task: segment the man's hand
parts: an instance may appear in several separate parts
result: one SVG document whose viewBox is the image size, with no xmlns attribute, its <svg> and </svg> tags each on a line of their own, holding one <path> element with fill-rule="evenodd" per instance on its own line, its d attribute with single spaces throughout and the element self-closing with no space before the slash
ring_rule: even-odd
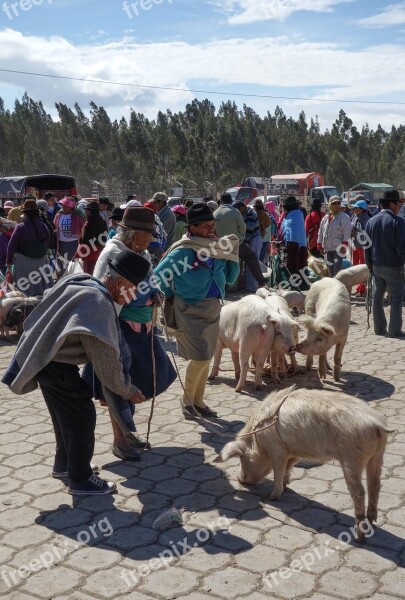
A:
<svg viewBox="0 0 405 600">
<path fill-rule="evenodd" d="M 152 305 L 155 306 L 160 306 L 162 305 L 165 298 L 165 296 L 163 292 L 159 291 L 154 294 L 155 295 L 151 298 L 152 302 Z"/>
<path fill-rule="evenodd" d="M 129 397 L 129 401 L 133 402 L 135 404 L 139 404 L 145 402 L 146 400 L 145 396 L 142 393 L 138 388 L 134 395 L 130 398 Z"/>
</svg>

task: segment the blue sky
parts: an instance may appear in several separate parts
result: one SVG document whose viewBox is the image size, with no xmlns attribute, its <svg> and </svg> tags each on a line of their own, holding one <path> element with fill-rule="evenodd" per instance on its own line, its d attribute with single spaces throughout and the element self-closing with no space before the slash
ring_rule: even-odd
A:
<svg viewBox="0 0 405 600">
<path fill-rule="evenodd" d="M 25 90 L 55 115 L 54 103 L 60 101 L 72 106 L 77 101 L 85 111 L 90 100 L 104 106 L 112 117 L 128 116 L 132 108 L 153 118 L 159 110 L 182 110 L 191 99 L 208 97 L 218 107 L 222 100 L 233 99 L 241 108 L 244 102 L 262 115 L 280 105 L 287 115 L 296 118 L 302 109 L 309 119 L 317 115 L 323 129 L 331 126 L 342 107 L 360 129 L 365 122 L 375 128 L 379 122 L 386 128 L 405 122 L 405 92 L 405 3 L 382 0 L 126 0 L 85 0 L 0 0 L 0 68 L 148 86 L 187 88 L 227 92 L 222 96 L 206 94 L 51 79 L 0 72 L 0 94 L 9 109 Z M 296 97 L 300 100 L 249 97 L 248 94 Z M 394 104 L 341 103 L 342 100 L 389 102 Z"/>
</svg>

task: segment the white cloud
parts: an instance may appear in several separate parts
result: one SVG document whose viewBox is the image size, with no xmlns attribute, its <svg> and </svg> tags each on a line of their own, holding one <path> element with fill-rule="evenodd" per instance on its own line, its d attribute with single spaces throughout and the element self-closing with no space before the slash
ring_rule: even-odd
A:
<svg viewBox="0 0 405 600">
<path fill-rule="evenodd" d="M 238 25 L 264 21 L 269 20 L 276 20 L 283 21 L 295 12 L 299 11 L 322 12 L 332 12 L 333 6 L 343 3 L 357 1 L 355 0 L 224 0 L 220 0 L 217 5 L 230 15 L 228 21 L 232 25 Z"/>
<path fill-rule="evenodd" d="M 336 116 L 342 105 L 349 115 L 356 111 L 358 127 L 367 121 L 374 127 L 378 122 L 389 127 L 404 121 L 404 110 L 399 106 L 386 106 L 348 105 L 321 103 L 319 99 L 403 99 L 405 95 L 405 48 L 401 45 L 382 45 L 356 51 L 334 44 L 298 42 L 285 38 L 274 38 L 217 40 L 206 43 L 189 44 L 182 42 L 139 44 L 128 38 L 104 44 L 75 45 L 61 37 L 54 36 L 50 38 L 24 35 L 11 29 L 0 32 L 0 68 L 128 83 L 143 86 L 165 86 L 179 88 L 195 87 L 198 80 L 198 89 L 239 91 L 240 87 L 251 92 L 288 96 L 316 97 L 309 102 L 246 98 L 234 98 L 239 105 L 245 102 L 261 114 L 274 110 L 276 103 L 296 114 L 303 109 L 309 117 L 318 115 L 324 123 L 332 113 Z M 159 110 L 180 110 L 197 94 L 186 92 L 109 85 L 99 83 L 40 78 L 0 72 L 0 81 L 13 85 L 18 97 L 24 88 L 35 99 L 41 100 L 49 110 L 55 102 L 63 102 L 71 106 L 77 101 L 85 109 L 90 99 L 102 105 L 115 117 L 128 116 L 130 106 L 154 119 Z M 217 105 L 228 97 L 199 94 L 199 98 L 208 97 Z"/>
<path fill-rule="evenodd" d="M 400 3 L 394 4 L 386 6 L 383 11 L 375 15 L 358 20 L 356 23 L 361 26 L 367 28 L 384 28 L 392 26 L 396 26 L 405 24 L 405 1 Z"/>
</svg>

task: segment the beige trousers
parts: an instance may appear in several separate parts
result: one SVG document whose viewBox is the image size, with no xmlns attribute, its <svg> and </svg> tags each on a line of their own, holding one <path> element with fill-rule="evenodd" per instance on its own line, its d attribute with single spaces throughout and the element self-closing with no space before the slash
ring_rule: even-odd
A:
<svg viewBox="0 0 405 600">
<path fill-rule="evenodd" d="M 205 406 L 203 399 L 207 380 L 209 371 L 210 360 L 201 361 L 191 360 L 188 365 L 186 370 L 184 386 L 186 392 L 183 396 L 182 401 L 184 406 L 190 405 Z"/>
</svg>

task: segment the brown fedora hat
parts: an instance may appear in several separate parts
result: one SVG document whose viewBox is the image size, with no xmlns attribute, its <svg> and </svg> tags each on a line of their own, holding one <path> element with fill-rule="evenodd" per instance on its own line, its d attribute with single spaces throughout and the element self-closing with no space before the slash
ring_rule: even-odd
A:
<svg viewBox="0 0 405 600">
<path fill-rule="evenodd" d="M 127 208 L 126 207 L 122 220 L 117 224 L 123 227 L 135 230 L 146 231 L 153 234 L 155 233 L 155 214 L 153 210 L 149 208 L 135 206 L 131 206 Z"/>
</svg>

